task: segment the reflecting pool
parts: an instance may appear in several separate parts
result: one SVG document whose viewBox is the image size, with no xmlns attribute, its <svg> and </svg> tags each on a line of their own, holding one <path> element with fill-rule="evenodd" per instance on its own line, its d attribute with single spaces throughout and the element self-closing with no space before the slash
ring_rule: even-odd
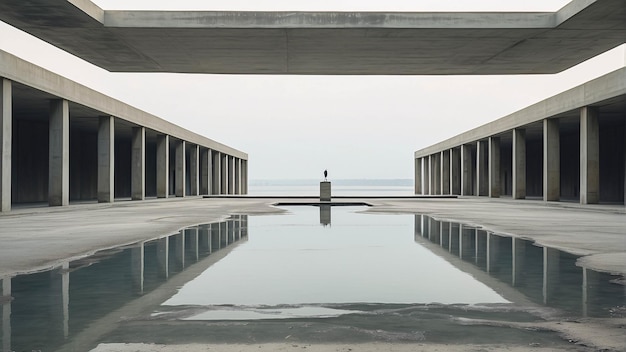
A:
<svg viewBox="0 0 626 352">
<path fill-rule="evenodd" d="M 365 207 L 332 207 L 293 206 L 285 214 L 248 217 L 236 214 L 223 222 L 190 227 L 172 235 L 99 252 L 91 256 L 68 261 L 50 270 L 1 278 L 1 351 L 88 351 L 103 342 L 186 343 L 260 343 L 286 340 L 313 343 L 352 342 L 495 343 L 567 347 L 568 342 L 550 330 L 525 328 L 529 324 L 555 319 L 575 319 L 579 317 L 624 317 L 626 301 L 623 278 L 576 266 L 577 257 L 551 248 L 537 246 L 529 241 L 486 231 L 479 227 L 439 220 L 426 215 L 367 213 Z"/>
</svg>

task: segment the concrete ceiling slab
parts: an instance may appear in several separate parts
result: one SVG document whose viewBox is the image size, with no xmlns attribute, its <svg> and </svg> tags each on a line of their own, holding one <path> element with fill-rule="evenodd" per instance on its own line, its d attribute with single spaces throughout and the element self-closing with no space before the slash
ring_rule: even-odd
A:
<svg viewBox="0 0 626 352">
<path fill-rule="evenodd" d="M 107 70 L 118 72 L 163 72 L 237 74 L 362 75 L 448 75 L 557 73 L 626 42 L 626 0 L 575 0 L 555 13 L 416 13 L 344 12 L 220 12 L 198 11 L 114 11 L 102 10 L 88 0 L 7 0 L 0 3 L 0 19 L 39 38 Z"/>
</svg>

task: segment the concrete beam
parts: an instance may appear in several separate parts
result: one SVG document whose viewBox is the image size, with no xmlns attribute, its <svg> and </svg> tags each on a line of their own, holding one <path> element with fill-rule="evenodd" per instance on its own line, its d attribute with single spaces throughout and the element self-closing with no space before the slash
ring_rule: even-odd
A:
<svg viewBox="0 0 626 352">
<path fill-rule="evenodd" d="M 273 12 L 245 11 L 122 11 L 102 10 L 87 0 L 30 0 L 0 2 L 0 20 L 109 71 L 128 72 L 174 72 L 236 74 L 360 74 L 371 75 L 444 74 L 519 74 L 560 72 L 623 43 L 626 36 L 623 0 L 576 0 L 555 12 L 311 12 L 295 11 Z M 194 52 L 193 56 L 172 53 Z"/>
<path fill-rule="evenodd" d="M 526 133 L 525 129 L 517 128 L 512 131 L 513 135 L 512 150 L 512 193 L 512 199 L 524 199 L 526 196 Z"/>
<path fill-rule="evenodd" d="M 69 204 L 69 106 L 68 101 L 64 99 L 59 99 L 50 101 L 49 140 L 49 206 L 63 206 Z"/>
<path fill-rule="evenodd" d="M 160 198 L 168 198 L 169 194 L 169 153 L 170 149 L 169 142 L 169 135 L 159 134 L 157 137 L 157 154 L 156 167 L 157 197 Z"/>
<path fill-rule="evenodd" d="M 494 121 L 478 127 L 441 142 L 415 152 L 414 157 L 420 157 L 428 155 L 468 143 L 473 143 L 477 140 L 484 139 L 490 136 L 505 133 L 515 128 L 523 128 L 528 125 L 537 122 L 541 122 L 545 119 L 576 111 L 583 106 L 598 106 L 614 104 L 617 99 L 623 101 L 626 94 L 626 67 L 617 70 L 573 88 Z"/>
<path fill-rule="evenodd" d="M 489 182 L 489 197 L 494 198 L 498 198 L 500 194 L 500 138 L 499 137 L 489 137 L 489 161 L 488 166 Z"/>
<path fill-rule="evenodd" d="M 115 135 L 114 122 L 115 118 L 112 116 L 103 116 L 99 118 L 98 133 L 98 143 L 97 147 L 98 153 L 97 197 L 99 202 L 104 203 L 111 203 L 114 199 L 114 139 Z"/>
<path fill-rule="evenodd" d="M 60 97 L 92 110 L 93 116 L 83 116 L 96 118 L 103 115 L 114 116 L 119 119 L 125 120 L 134 125 L 143 126 L 148 129 L 209 148 L 227 153 L 245 159 L 249 158 L 247 154 L 223 144 L 192 132 L 170 122 L 136 108 L 54 73 L 32 64 L 6 52 L 0 50 L 0 76 L 36 89 L 56 97 Z M 63 18 L 62 22 L 67 23 L 67 18 Z M 4 3 L 0 3 L 1 8 Z"/>
<path fill-rule="evenodd" d="M 132 143 L 131 166 L 131 196 L 133 200 L 145 200 L 145 127 L 132 127 Z"/>
<path fill-rule="evenodd" d="M 544 201 L 556 201 L 560 200 L 560 142 L 559 119 L 543 119 L 543 190 L 544 194 L 543 197 Z"/>
<path fill-rule="evenodd" d="M 184 197 L 186 185 L 185 184 L 185 178 L 186 162 L 185 158 L 186 142 L 183 140 L 179 140 L 176 145 L 175 154 L 175 193 L 176 197 Z"/>
<path fill-rule="evenodd" d="M 0 212 L 11 211 L 11 192 L 12 172 L 11 167 L 12 145 L 12 82 L 6 79 L 0 78 Z"/>
<path fill-rule="evenodd" d="M 580 204 L 595 204 L 599 202 L 600 172 L 599 132 L 598 109 L 587 106 L 580 109 Z"/>
</svg>

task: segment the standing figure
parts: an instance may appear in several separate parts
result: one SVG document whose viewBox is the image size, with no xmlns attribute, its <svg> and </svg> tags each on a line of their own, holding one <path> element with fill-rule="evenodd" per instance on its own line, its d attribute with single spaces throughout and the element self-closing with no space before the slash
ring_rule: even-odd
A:
<svg viewBox="0 0 626 352">
<path fill-rule="evenodd" d="M 327 177 L 328 173 L 327 170 L 324 170 L 324 181 L 327 181 Z"/>
</svg>

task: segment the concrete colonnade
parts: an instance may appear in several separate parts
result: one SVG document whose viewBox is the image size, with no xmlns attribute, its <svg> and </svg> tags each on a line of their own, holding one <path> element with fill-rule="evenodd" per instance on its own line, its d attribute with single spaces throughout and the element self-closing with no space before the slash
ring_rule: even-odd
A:
<svg viewBox="0 0 626 352">
<path fill-rule="evenodd" d="M 623 89 L 626 69 L 621 69 L 488 124 L 415 153 L 415 194 L 430 195 L 456 194 L 465 196 L 508 197 L 515 199 L 542 199 L 546 201 L 575 201 L 584 204 L 626 204 L 626 111 L 615 101 L 626 101 Z M 592 88 L 599 91 L 590 104 L 576 105 L 582 92 L 593 92 Z M 614 90 L 604 92 L 607 86 Z M 555 111 L 550 116 L 545 111 Z"/>
<path fill-rule="evenodd" d="M 217 194 L 247 194 L 247 155 L 243 153 L 200 136 L 71 81 L 14 57 L 7 53 L 0 52 L 0 60 L 16 61 L 15 69 L 6 64 L 0 73 L 0 212 L 10 211 L 14 205 L 29 203 L 46 203 L 51 206 L 66 206 L 72 201 L 88 201 L 108 203 L 123 199 L 137 200 Z M 38 76 L 29 72 L 41 73 L 44 77 L 55 76 L 53 83 L 41 83 Z M 8 69 L 11 79 L 3 77 Z"/>
</svg>

